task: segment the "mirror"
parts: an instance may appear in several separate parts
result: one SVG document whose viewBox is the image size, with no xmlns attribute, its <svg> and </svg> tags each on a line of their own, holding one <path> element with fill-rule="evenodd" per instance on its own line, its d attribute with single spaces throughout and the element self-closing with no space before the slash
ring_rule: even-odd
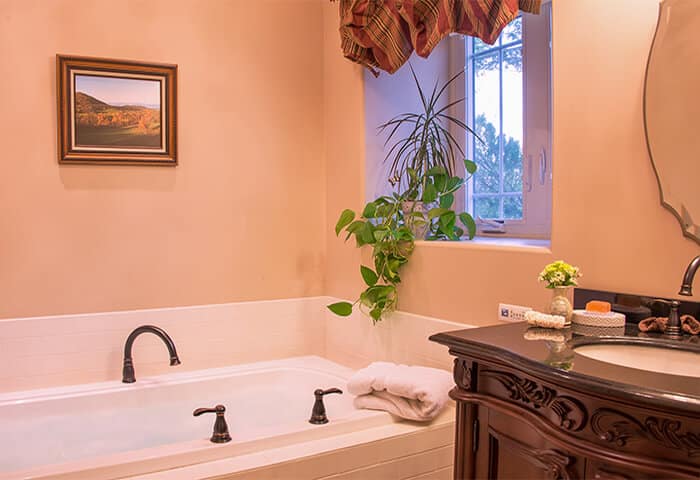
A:
<svg viewBox="0 0 700 480">
<path fill-rule="evenodd" d="M 700 243 L 700 132 L 697 125 L 700 115 L 700 49 L 697 39 L 697 33 L 700 29 L 700 0 L 664 0 L 661 4 L 657 28 L 649 57 L 645 84 L 644 113 L 647 143 L 659 186 L 662 205 L 671 211 L 680 221 L 684 234 Z"/>
</svg>

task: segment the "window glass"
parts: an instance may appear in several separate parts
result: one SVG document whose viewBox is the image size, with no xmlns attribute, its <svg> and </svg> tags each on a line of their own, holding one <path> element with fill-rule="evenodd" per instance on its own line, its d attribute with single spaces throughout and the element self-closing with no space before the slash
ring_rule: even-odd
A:
<svg viewBox="0 0 700 480">
<path fill-rule="evenodd" d="M 478 168 L 465 190 L 464 202 L 466 209 L 477 219 L 499 219 L 504 220 L 505 234 L 516 236 L 547 238 L 551 231 L 551 13 L 550 3 L 544 3 L 540 15 L 523 14 L 507 26 L 493 45 L 488 45 L 478 39 L 468 37 L 454 49 L 454 70 L 465 69 L 464 102 L 463 118 L 477 132 L 483 143 L 467 135 L 465 141 L 467 156 L 476 162 Z"/>
<path fill-rule="evenodd" d="M 480 40 L 473 40 L 471 53 L 473 94 L 473 124 L 484 143 L 475 142 L 474 155 L 478 168 L 474 178 L 472 213 L 483 218 L 522 219 L 523 117 L 522 23 L 520 17 L 505 29 L 494 46 L 486 50 Z"/>
</svg>

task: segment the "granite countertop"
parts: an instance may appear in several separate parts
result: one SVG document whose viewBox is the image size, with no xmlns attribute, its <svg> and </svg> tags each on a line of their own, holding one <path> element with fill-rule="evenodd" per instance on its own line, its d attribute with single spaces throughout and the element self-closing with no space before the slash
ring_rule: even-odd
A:
<svg viewBox="0 0 700 480">
<path fill-rule="evenodd" d="M 621 343 L 630 344 L 640 342 L 647 345 L 662 345 L 696 352 L 700 361 L 700 338 L 686 335 L 682 340 L 668 340 L 657 334 L 640 332 L 636 324 L 628 324 L 611 336 L 600 336 L 600 332 L 581 332 L 576 327 L 557 330 L 530 327 L 524 322 L 510 324 L 445 332 L 431 336 L 430 340 L 449 346 L 452 354 L 462 354 L 477 359 L 488 360 L 523 369 L 535 376 L 556 380 L 560 383 L 586 392 L 618 397 L 631 402 L 642 402 L 650 406 L 688 410 L 697 414 L 700 410 L 700 378 L 653 372 L 621 366 L 593 359 L 576 352 L 575 347 L 593 343 Z"/>
</svg>

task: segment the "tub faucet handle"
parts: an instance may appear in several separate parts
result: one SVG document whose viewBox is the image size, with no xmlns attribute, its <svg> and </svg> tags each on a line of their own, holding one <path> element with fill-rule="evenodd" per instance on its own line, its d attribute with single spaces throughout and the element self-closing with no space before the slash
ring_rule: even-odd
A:
<svg viewBox="0 0 700 480">
<path fill-rule="evenodd" d="M 334 393 L 341 394 L 343 393 L 341 389 L 337 388 L 332 388 L 325 390 L 321 389 L 317 389 L 314 391 L 315 401 L 313 407 L 311 416 L 308 423 L 317 424 L 323 424 L 328 423 L 328 419 L 326 413 L 325 406 L 323 402 L 323 398 L 325 395 Z"/>
<path fill-rule="evenodd" d="M 231 437 L 229 433 L 227 424 L 224 416 L 226 409 L 224 405 L 218 405 L 213 408 L 199 408 L 193 411 L 193 416 L 199 416 L 205 413 L 216 413 L 216 419 L 214 424 L 213 433 L 210 441 L 214 443 L 225 443 L 231 441 Z"/>
</svg>

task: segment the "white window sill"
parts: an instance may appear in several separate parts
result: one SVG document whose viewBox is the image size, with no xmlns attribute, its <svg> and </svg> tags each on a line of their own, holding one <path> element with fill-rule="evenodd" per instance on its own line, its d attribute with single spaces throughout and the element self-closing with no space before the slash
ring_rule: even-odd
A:
<svg viewBox="0 0 700 480">
<path fill-rule="evenodd" d="M 549 239 L 539 239 L 521 238 L 497 236 L 477 236 L 472 240 L 450 241 L 415 241 L 417 248 L 431 247 L 440 248 L 457 248 L 490 250 L 523 251 L 534 253 L 551 254 L 551 243 Z"/>
</svg>

